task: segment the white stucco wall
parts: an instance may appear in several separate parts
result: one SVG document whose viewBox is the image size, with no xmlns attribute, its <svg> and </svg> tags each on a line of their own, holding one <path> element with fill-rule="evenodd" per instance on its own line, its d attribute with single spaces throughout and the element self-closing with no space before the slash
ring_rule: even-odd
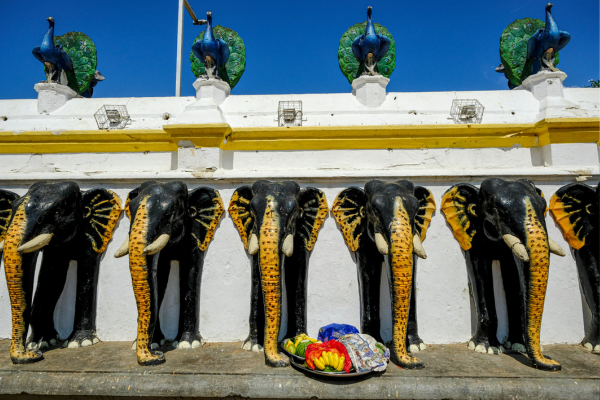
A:
<svg viewBox="0 0 600 400">
<path fill-rule="evenodd" d="M 549 145 L 542 148 L 422 149 L 299 151 L 224 151 L 216 149 L 181 149 L 177 152 L 59 154 L 0 154 L 0 187 L 23 195 L 35 181 L 74 179 L 84 190 L 103 186 L 114 191 L 124 200 L 129 192 L 145 180 L 183 180 L 190 189 L 206 185 L 219 190 L 226 206 L 237 187 L 261 179 L 295 179 L 302 187 L 313 186 L 324 191 L 330 206 L 339 192 L 349 186 L 363 186 L 370 179 L 392 180 L 406 178 L 431 190 L 439 207 L 443 192 L 456 183 L 466 181 L 478 186 L 485 177 L 528 178 L 536 182 L 548 199 L 561 186 L 578 180 L 595 185 L 600 177 L 600 149 L 596 143 Z M 482 123 L 534 123 L 540 118 L 539 102 L 527 91 L 495 91 L 486 92 L 388 93 L 386 102 L 379 108 L 369 109 L 361 105 L 349 94 L 253 96 L 231 96 L 220 106 L 226 121 L 233 126 L 275 126 L 277 103 L 281 100 L 302 100 L 306 125 L 448 124 L 452 98 L 476 98 L 486 107 Z M 464 256 L 439 210 L 434 215 L 424 246 L 429 258 L 418 261 L 417 304 L 420 336 L 428 343 L 466 342 L 471 336 L 473 311 L 470 300 Z M 201 294 L 201 333 L 207 341 L 241 341 L 247 336 L 250 299 L 250 263 L 230 216 L 226 213 L 206 254 Z M 356 267 L 332 216 L 328 215 L 311 257 L 308 286 L 308 333 L 315 336 L 319 327 L 334 322 L 359 325 L 360 310 Z M 177 123 L 177 118 L 195 98 L 74 99 L 48 115 L 37 115 L 37 100 L 6 100 L 0 102 L 0 131 L 53 130 L 96 129 L 93 113 L 105 104 L 126 104 L 132 118 L 131 129 L 158 128 L 167 123 Z M 129 222 L 123 215 L 101 263 L 98 291 L 97 329 L 100 340 L 131 340 L 135 339 L 137 314 L 127 257 L 116 259 L 112 256 L 128 234 Z M 551 254 L 550 275 L 542 328 L 542 343 L 578 343 L 584 335 L 585 305 L 581 297 L 574 259 L 569 253 L 564 259 Z M 565 98 L 579 107 L 555 111 L 553 117 L 599 117 L 600 95 L 597 89 L 565 89 Z M 54 315 L 61 334 L 66 337 L 71 330 L 74 309 L 75 265 L 70 266 L 68 282 Z M 178 308 L 176 263 L 174 263 L 164 306 L 160 314 L 166 336 L 173 337 L 177 328 Z M 10 307 L 4 274 L 0 274 L 0 338 L 11 337 Z M 382 337 L 391 339 L 391 308 L 385 273 L 382 294 Z M 548 214 L 547 223 L 550 236 L 566 250 L 568 246 Z M 501 295 L 497 302 L 500 317 L 499 337 L 507 333 L 505 306 Z M 163 113 L 170 113 L 169 121 L 163 119 Z"/>
</svg>

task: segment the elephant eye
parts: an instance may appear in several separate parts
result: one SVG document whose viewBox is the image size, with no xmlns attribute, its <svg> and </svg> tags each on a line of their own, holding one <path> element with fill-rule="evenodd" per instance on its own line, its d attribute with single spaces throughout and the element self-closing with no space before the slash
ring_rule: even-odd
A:
<svg viewBox="0 0 600 400">
<path fill-rule="evenodd" d="M 195 218 L 197 214 L 197 210 L 196 208 L 192 206 L 191 208 L 190 206 L 190 217 L 194 218 L 194 216 Z"/>
</svg>

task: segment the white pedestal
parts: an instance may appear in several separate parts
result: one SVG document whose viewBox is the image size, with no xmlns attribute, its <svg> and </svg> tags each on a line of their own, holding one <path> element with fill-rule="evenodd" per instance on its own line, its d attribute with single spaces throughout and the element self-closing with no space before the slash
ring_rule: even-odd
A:
<svg viewBox="0 0 600 400">
<path fill-rule="evenodd" d="M 230 94 L 230 89 L 229 84 L 220 80 L 210 79 L 197 79 L 193 85 L 197 92 L 196 95 L 197 100 L 185 108 L 184 112 L 172 123 L 177 124 L 199 124 L 222 123 L 226 122 L 220 106 Z"/>
<path fill-rule="evenodd" d="M 370 76 L 361 76 L 352 82 L 353 94 L 360 103 L 368 107 L 378 107 L 385 102 L 386 96 L 386 87 L 390 80 L 382 75 Z"/>
<path fill-rule="evenodd" d="M 230 88 L 229 84 L 221 80 L 211 79 L 203 79 L 199 78 L 192 84 L 196 90 L 196 97 L 198 100 L 202 99 L 211 98 L 219 105 L 223 103 L 230 93 L 231 88 Z"/>
<path fill-rule="evenodd" d="M 77 93 L 66 85 L 55 83 L 39 83 L 34 85 L 34 89 L 38 92 L 38 104 L 37 109 L 39 114 L 46 114 L 56 110 L 64 105 L 73 98 L 79 97 Z"/>
<path fill-rule="evenodd" d="M 520 87 L 531 92 L 534 97 L 538 100 L 540 105 L 538 119 L 573 116 L 570 112 L 564 110 L 568 109 L 577 109 L 580 107 L 564 98 L 563 82 L 567 76 L 564 72 L 560 71 L 554 72 L 542 71 L 525 79 Z"/>
</svg>

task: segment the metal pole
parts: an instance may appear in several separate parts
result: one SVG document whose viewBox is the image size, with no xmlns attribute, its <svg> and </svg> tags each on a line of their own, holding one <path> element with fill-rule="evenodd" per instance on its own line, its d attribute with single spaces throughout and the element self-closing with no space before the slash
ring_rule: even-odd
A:
<svg viewBox="0 0 600 400">
<path fill-rule="evenodd" d="M 179 0 L 178 19 L 178 25 L 177 48 L 177 60 L 176 83 L 176 97 L 181 97 L 182 64 L 183 38 L 184 0 Z"/>
</svg>

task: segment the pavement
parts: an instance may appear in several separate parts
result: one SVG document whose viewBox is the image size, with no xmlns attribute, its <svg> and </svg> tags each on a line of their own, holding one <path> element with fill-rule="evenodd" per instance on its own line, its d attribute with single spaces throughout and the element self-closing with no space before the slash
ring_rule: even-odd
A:
<svg viewBox="0 0 600 400">
<path fill-rule="evenodd" d="M 264 365 L 264 353 L 255 353 L 242 350 L 241 343 L 209 343 L 196 349 L 166 351 L 166 364 L 155 367 L 139 367 L 130 342 L 102 342 L 90 347 L 73 349 L 53 349 L 45 351 L 43 361 L 28 365 L 12 365 L 9 356 L 10 340 L 0 340 L 0 400 L 18 398 L 23 400 L 59 396 L 66 399 L 93 398 L 122 399 L 133 396 L 145 396 L 153 399 L 194 397 L 198 398 L 315 399 L 504 399 L 600 399 L 600 357 L 576 345 L 544 345 L 544 353 L 563 364 L 560 372 L 544 372 L 532 368 L 527 358 L 519 353 L 493 355 L 477 353 L 468 349 L 465 344 L 445 345 L 431 345 L 424 351 L 416 354 L 426 365 L 425 369 L 414 371 L 401 369 L 390 363 L 385 373 L 370 374 L 358 379 L 335 379 L 318 377 L 292 368 L 271 368 Z"/>
</svg>

